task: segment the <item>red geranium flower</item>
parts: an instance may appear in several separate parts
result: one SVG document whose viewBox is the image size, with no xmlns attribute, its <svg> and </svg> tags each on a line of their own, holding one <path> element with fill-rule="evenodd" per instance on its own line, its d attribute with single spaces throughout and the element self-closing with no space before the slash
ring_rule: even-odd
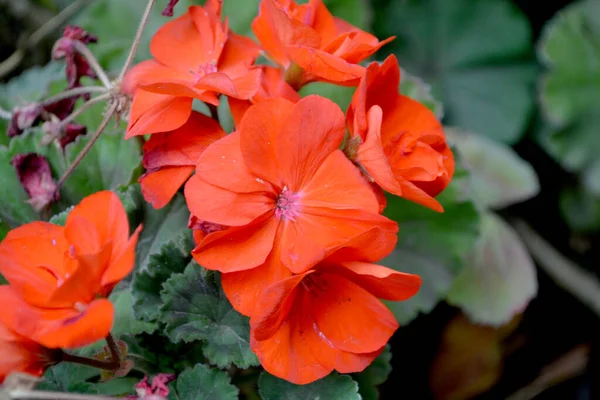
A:
<svg viewBox="0 0 600 400">
<path fill-rule="evenodd" d="M 345 247 L 334 253 L 309 271 L 289 277 L 272 284 L 263 291 L 257 301 L 251 319 L 251 346 L 265 369 L 272 374 L 296 384 L 306 384 L 326 376 L 333 370 L 343 373 L 359 372 L 366 368 L 381 351 L 398 327 L 396 318 L 378 298 L 397 301 L 405 300 L 416 294 L 420 287 L 421 279 L 415 275 L 398 272 L 369 262 L 384 253 L 389 253 L 390 248 L 372 245 L 377 242 L 374 231 L 359 236 Z"/>
<path fill-rule="evenodd" d="M 353 97 L 347 116 L 352 138 L 347 142 L 345 153 L 367 172 L 369 177 L 386 191 L 423 205 L 438 211 L 443 211 L 441 204 L 433 198 L 449 184 L 454 172 L 454 157 L 446 141 L 445 135 L 441 124 L 430 110 L 419 102 L 398 93 L 398 87 L 400 80 L 400 70 L 396 56 L 389 56 L 381 66 L 377 63 L 370 64 Z"/>
<path fill-rule="evenodd" d="M 307 4 L 299 5 L 291 0 L 262 0 L 259 13 L 252 25 L 254 33 L 271 58 L 286 70 L 286 80 L 297 89 L 308 83 L 315 81 L 324 81 L 349 86 L 355 86 L 364 73 L 364 68 L 358 64 L 394 38 L 380 42 L 376 37 L 338 18 L 332 16 L 321 0 L 310 0 Z"/>
<path fill-rule="evenodd" d="M 150 50 L 155 59 L 142 62 L 129 71 L 123 85 L 123 90 L 128 93 L 133 93 L 133 100 L 126 137 L 151 133 L 171 131 L 183 125 L 191 113 L 192 100 L 196 98 L 216 106 L 219 102 L 216 94 L 224 94 L 230 97 L 247 99 L 256 93 L 260 84 L 260 69 L 250 68 L 261 50 L 251 39 L 229 32 L 227 21 L 221 22 L 221 2 L 217 0 L 209 0 L 204 7 L 192 6 L 184 15 L 165 24 L 157 32 L 150 43 Z"/>
<path fill-rule="evenodd" d="M 143 147 L 143 164 L 147 171 L 139 180 L 144 198 L 156 208 L 162 208 L 170 201 L 179 189 L 193 173 L 198 158 L 208 146 L 225 135 L 225 134 L 218 122 L 198 112 L 193 111 L 188 120 L 183 126 L 171 132 L 153 134 Z"/>
<path fill-rule="evenodd" d="M 229 272 L 251 269 L 263 264 L 275 248 L 281 249 L 277 258 L 294 273 L 302 273 L 321 260 L 327 251 L 376 226 L 385 226 L 397 229 L 396 223 L 380 215 L 378 201 L 367 181 L 339 149 L 345 132 L 344 117 L 339 107 L 327 99 L 317 96 L 307 96 L 296 104 L 280 98 L 263 101 L 249 108 L 237 131 L 212 144 L 199 158 L 195 174 L 185 185 L 185 196 L 192 215 L 203 221 L 224 225 L 230 228 L 208 234 L 192 253 L 197 261 L 206 268 Z"/>
<path fill-rule="evenodd" d="M 118 282 L 131 272 L 134 264 L 136 243 L 141 226 L 130 238 L 127 215 L 118 197 L 113 192 L 103 191 L 87 197 L 69 213 L 65 227 L 43 222 L 33 222 L 10 231 L 0 245 L 0 272 L 11 284 L 0 288 L 0 303 L 4 305 L 0 311 L 0 321 L 12 330 L 50 348 L 68 348 L 88 345 L 106 336 L 112 327 L 114 313 L 112 304 L 106 298 Z"/>
<path fill-rule="evenodd" d="M 61 354 L 60 350 L 51 350 L 31 340 L 16 333 L 0 323 L 0 385 L 9 374 L 16 372 L 23 372 L 37 376 L 41 376 L 48 367 L 58 362 L 61 358 Z"/>
<path fill-rule="evenodd" d="M 239 126 L 244 113 L 252 104 L 256 104 L 262 101 L 272 98 L 280 97 L 296 103 L 301 99 L 300 94 L 285 81 L 283 72 L 279 68 L 263 65 L 256 67 L 262 69 L 261 84 L 255 95 L 250 100 L 242 100 L 233 98 L 229 98 L 228 100 L 235 126 Z"/>
</svg>

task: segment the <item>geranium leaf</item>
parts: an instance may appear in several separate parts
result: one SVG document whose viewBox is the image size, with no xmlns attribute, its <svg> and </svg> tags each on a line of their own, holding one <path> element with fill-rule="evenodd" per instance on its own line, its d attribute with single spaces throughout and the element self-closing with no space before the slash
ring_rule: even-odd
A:
<svg viewBox="0 0 600 400">
<path fill-rule="evenodd" d="M 570 228 L 579 232 L 591 232 L 600 230 L 600 198 L 583 187 L 572 189 L 566 189 L 561 193 L 559 203 L 562 214 Z"/>
<path fill-rule="evenodd" d="M 390 43 L 387 49 L 396 53 L 403 68 L 432 84 L 435 96 L 442 101 L 445 107 L 445 122 L 510 143 L 517 141 L 523 134 L 534 106 L 534 83 L 537 69 L 533 61 L 533 52 L 530 28 L 527 19 L 510 0 L 482 0 L 474 2 L 470 0 L 406 0 L 401 2 L 389 2 L 387 6 L 375 8 L 380 23 L 375 26 L 380 37 L 396 35 L 397 39 Z"/>
<path fill-rule="evenodd" d="M 230 383 L 230 378 L 226 372 L 220 371 L 203 364 L 197 364 L 194 368 L 188 369 L 179 375 L 175 384 L 177 394 L 169 393 L 169 399 L 178 400 L 237 400 L 239 391 L 235 386 Z M 171 383 L 170 387 L 174 386 Z"/>
<path fill-rule="evenodd" d="M 538 138 L 540 144 L 562 164 L 567 170 L 579 172 L 591 166 L 600 151 L 600 143 L 597 139 L 597 128 L 600 121 L 600 112 L 596 105 L 600 99 L 600 65 L 596 62 L 600 57 L 600 9 L 596 1 L 578 1 L 560 11 L 545 27 L 538 48 L 538 57 L 548 70 L 540 80 L 540 99 L 546 122 L 549 126 L 539 131 Z"/>
<path fill-rule="evenodd" d="M 450 128 L 445 128 L 449 142 L 456 147 L 466 168 L 469 170 L 473 197 L 478 204 L 486 208 L 497 209 L 509 206 L 516 203 L 524 201 L 536 195 L 539 191 L 540 187 L 537 175 L 530 164 L 518 156 L 516 152 L 509 146 L 484 136 L 469 133 Z"/>
<path fill-rule="evenodd" d="M 43 97 L 48 95 L 49 89 L 52 83 L 60 80 L 64 80 L 64 63 L 53 61 L 44 66 L 31 68 L 23 72 L 18 76 L 14 77 L 4 84 L 0 84 L 0 107 L 10 112 L 15 107 L 23 106 L 29 103 L 40 101 Z M 9 139 L 6 133 L 9 121 L 0 118 L 0 145 L 8 145 Z"/>
<path fill-rule="evenodd" d="M 259 394 L 262 400 L 304 400 L 331 399 L 360 400 L 361 396 L 358 392 L 358 385 L 350 376 L 333 373 L 324 378 L 309 384 L 303 385 L 296 385 L 274 376 L 264 371 L 260 376 L 258 382 Z"/>
<path fill-rule="evenodd" d="M 169 204 L 158 210 L 154 209 L 149 203 L 144 203 L 143 210 L 144 220 L 144 228 L 140 236 L 136 252 L 136 270 L 143 271 L 147 269 L 150 260 L 150 256 L 159 252 L 163 244 L 164 244 L 176 237 L 182 232 L 187 230 L 187 225 L 189 217 L 189 213 L 183 196 L 179 193 Z"/>
<path fill-rule="evenodd" d="M 363 400 L 379 400 L 379 394 L 377 387 L 385 382 L 392 370 L 391 363 L 392 353 L 389 345 L 386 345 L 382 353 L 363 371 L 354 375 L 354 378 L 359 386 L 359 392 Z"/>
<path fill-rule="evenodd" d="M 114 336 L 118 337 L 123 334 L 137 335 L 143 333 L 151 333 L 155 331 L 157 327 L 155 323 L 146 322 L 136 319 L 133 308 L 134 300 L 132 292 L 132 288 L 128 288 L 113 293 L 109 298 L 115 309 L 115 316 L 111 332 Z"/>
<path fill-rule="evenodd" d="M 508 323 L 514 315 L 522 311 L 537 293 L 538 284 L 534 262 L 515 230 L 497 215 L 490 212 L 482 215 L 481 224 L 481 235 L 476 245 L 470 254 L 464 267 L 454 281 L 448 295 L 448 302 L 461 308 L 466 315 L 474 322 L 483 324 L 499 326 Z"/>
<path fill-rule="evenodd" d="M 209 273 L 197 264 L 191 262 L 182 274 L 175 274 L 164 283 L 161 295 L 164 304 L 161 308 L 160 321 L 166 324 L 165 332 L 172 341 L 176 343 L 181 341 L 188 342 L 199 340 L 204 341 L 204 353 L 210 362 L 222 368 L 226 367 L 233 363 L 242 369 L 258 364 L 258 360 L 249 347 L 249 319 L 235 311 L 220 288 L 218 276 L 213 273 Z"/>
<path fill-rule="evenodd" d="M 141 150 L 138 142 L 134 140 L 125 141 L 121 133 L 107 130 L 101 136 L 66 181 L 61 191 L 62 196 L 73 204 L 77 203 L 86 196 L 101 190 L 113 190 L 129 184 L 133 174 L 141 162 Z M 61 175 L 66 171 L 66 167 L 72 163 L 88 142 L 91 134 L 79 138 L 65 148 L 66 163 L 61 164 L 61 168 L 57 166 L 54 168 L 61 169 Z"/>
<path fill-rule="evenodd" d="M 430 109 L 435 114 L 438 119 L 442 118 L 444 114 L 443 104 L 433 96 L 431 86 L 422 79 L 403 70 L 401 72 L 400 92 L 405 95 L 418 101 Z"/>
<path fill-rule="evenodd" d="M 159 252 L 151 255 L 147 268 L 140 270 L 135 273 L 132 287 L 132 294 L 134 299 L 133 310 L 136 317 L 151 322 L 156 321 L 160 315 L 160 307 L 163 303 L 160 294 L 164 283 L 172 274 L 184 272 L 186 266 L 191 260 L 190 252 L 192 248 L 189 237 L 189 232 L 182 232 L 177 240 L 168 242 L 162 245 Z"/>
<path fill-rule="evenodd" d="M 388 206 L 384 214 L 399 223 L 400 228 L 398 245 L 392 254 L 383 260 L 381 264 L 403 272 L 414 273 L 421 276 L 423 283 L 418 293 L 409 300 L 401 302 L 386 302 L 401 324 L 405 324 L 417 316 L 418 312 L 428 313 L 439 301 L 444 299 L 450 289 L 453 280 L 463 266 L 464 260 L 475 244 L 479 233 L 479 214 L 473 202 L 469 199 L 468 184 L 468 175 L 462 170 L 458 169 L 452 182 L 444 192 L 437 198 L 444 207 L 444 213 L 437 213 L 426 208 L 397 197 L 388 196 Z"/>
</svg>

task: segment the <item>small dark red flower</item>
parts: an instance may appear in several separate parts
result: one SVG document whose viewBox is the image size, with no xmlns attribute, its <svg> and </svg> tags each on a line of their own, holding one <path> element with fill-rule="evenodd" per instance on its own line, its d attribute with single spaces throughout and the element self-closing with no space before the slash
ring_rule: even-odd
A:
<svg viewBox="0 0 600 400">
<path fill-rule="evenodd" d="M 98 39 L 95 35 L 90 34 L 82 28 L 77 26 L 70 25 L 64 28 L 63 36 L 55 44 L 52 51 L 52 55 L 53 59 L 66 59 L 66 70 L 68 85 L 69 89 L 80 86 L 80 80 L 84 75 L 94 79 L 98 77 L 89 64 L 86 58 L 79 53 L 76 48 L 76 42 L 80 42 L 85 45 L 92 43 L 96 43 Z"/>
<path fill-rule="evenodd" d="M 43 109 L 38 103 L 34 103 L 21 107 L 15 107 L 12 112 L 12 117 L 7 130 L 7 136 L 12 137 L 20 135 L 25 130 L 35 125 L 39 119 Z"/>
<path fill-rule="evenodd" d="M 46 158 L 36 153 L 17 154 L 11 161 L 16 170 L 18 178 L 29 197 L 29 202 L 36 211 L 42 210 L 49 204 L 59 199 L 59 195 L 57 190 L 57 186 L 52 177 L 50 167 Z"/>
</svg>

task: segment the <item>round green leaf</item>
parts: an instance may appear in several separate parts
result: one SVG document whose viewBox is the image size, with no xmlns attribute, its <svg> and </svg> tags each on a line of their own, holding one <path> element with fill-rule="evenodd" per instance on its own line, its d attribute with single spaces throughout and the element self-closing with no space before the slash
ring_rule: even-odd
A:
<svg viewBox="0 0 600 400">
<path fill-rule="evenodd" d="M 176 387 L 177 395 L 169 394 L 169 399 L 186 400 L 237 400 L 239 391 L 237 388 L 230 383 L 230 379 L 226 372 L 221 371 L 214 369 L 202 364 L 198 364 L 192 369 L 188 369 L 179 375 L 176 382 Z"/>
<path fill-rule="evenodd" d="M 421 276 L 423 283 L 418 293 L 410 299 L 402 302 L 386 302 L 401 324 L 406 324 L 416 317 L 419 312 L 428 313 L 440 301 L 445 298 L 455 277 L 460 271 L 468 254 L 475 245 L 479 232 L 479 217 L 478 210 L 468 196 L 468 176 L 464 170 L 459 169 L 450 185 L 438 198 L 444 208 L 445 213 L 439 213 L 397 197 L 388 196 L 388 206 L 383 214 L 399 223 L 400 229 L 397 246 L 393 253 L 383 260 L 381 264 L 402 272 L 414 273 Z"/>
<path fill-rule="evenodd" d="M 522 311 L 537 293 L 538 284 L 534 262 L 515 230 L 498 216 L 492 213 L 487 213 L 482 216 L 481 227 L 482 233 L 475 247 L 468 258 L 465 266 L 454 281 L 448 295 L 448 302 L 461 308 L 472 321 L 478 323 L 499 326 L 506 324 L 512 319 L 514 315 Z"/>
<path fill-rule="evenodd" d="M 477 203 L 488 208 L 497 209 L 509 206 L 526 200 L 537 195 L 540 189 L 538 178 L 532 166 L 526 161 L 519 157 L 515 151 L 509 146 L 495 141 L 484 136 L 469 133 L 450 128 L 444 128 L 449 141 L 460 153 L 461 159 L 470 173 L 473 196 Z"/>
<path fill-rule="evenodd" d="M 245 317 L 234 310 L 219 286 L 219 282 L 215 281 L 214 274 L 207 275 L 205 270 L 196 263 L 190 263 L 182 274 L 175 274 L 164 283 L 161 295 L 163 303 L 159 320 L 166 325 L 165 331 L 168 337 L 174 342 L 189 342 L 199 340 L 204 341 L 204 353 L 211 363 L 223 368 L 227 367 L 233 363 L 241 368 L 247 368 L 258 364 L 258 360 L 250 348 L 249 318 Z"/>
<path fill-rule="evenodd" d="M 360 400 L 361 398 L 358 392 L 358 385 L 350 376 L 333 373 L 324 378 L 309 384 L 303 385 L 296 385 L 265 372 L 260 375 L 258 382 L 259 394 L 262 400 L 324 400 L 329 399 Z"/>
<path fill-rule="evenodd" d="M 600 100 L 600 33 L 600 6 L 596 0 L 577 2 L 562 10 L 546 25 L 538 47 L 538 58 L 549 69 L 540 80 L 540 101 L 548 127 L 539 133 L 538 140 L 565 168 L 574 171 L 581 171 L 595 161 L 600 150 L 600 142 L 598 138 L 598 128 L 600 121 L 600 112 L 597 105 Z"/>
<path fill-rule="evenodd" d="M 396 53 L 403 68 L 423 78 L 433 86 L 436 97 L 440 98 L 445 107 L 445 122 L 509 143 L 516 142 L 523 134 L 534 106 L 533 92 L 536 70 L 534 63 L 528 60 L 533 56 L 530 27 L 526 18 L 510 0 L 406 0 L 401 2 L 392 1 L 380 14 L 382 25 L 377 27 L 387 35 L 396 35 L 397 39 L 390 44 L 388 48 Z"/>
<path fill-rule="evenodd" d="M 559 203 L 562 214 L 570 228 L 579 232 L 591 232 L 600 230 L 600 197 L 581 187 L 574 189 L 566 189 L 561 194 Z"/>
<path fill-rule="evenodd" d="M 354 378 L 357 382 L 359 386 L 359 392 L 363 400 L 379 400 L 379 393 L 377 387 L 385 382 L 392 370 L 391 362 L 392 354 L 389 345 L 386 345 L 382 353 L 363 371 L 357 374 L 354 374 Z"/>
</svg>

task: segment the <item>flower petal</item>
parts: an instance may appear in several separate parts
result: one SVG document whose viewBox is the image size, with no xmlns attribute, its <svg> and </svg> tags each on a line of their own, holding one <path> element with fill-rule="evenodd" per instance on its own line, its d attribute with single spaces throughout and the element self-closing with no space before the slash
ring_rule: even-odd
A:
<svg viewBox="0 0 600 400">
<path fill-rule="evenodd" d="M 253 106 L 246 112 L 239 127 L 241 151 L 246 165 L 253 174 L 281 188 L 283 187 L 281 172 L 277 160 L 276 145 L 278 136 L 293 109 L 294 104 L 282 98 L 266 100 Z"/>
<path fill-rule="evenodd" d="M 339 148 L 344 136 L 345 128 L 344 116 L 340 108 L 333 102 L 320 96 L 312 95 L 302 99 L 295 105 L 283 124 L 283 128 L 278 135 L 276 146 L 276 152 L 284 180 L 291 192 L 298 192 L 310 179 L 329 155 Z"/>
<path fill-rule="evenodd" d="M 291 272 L 280 263 L 280 254 L 281 250 L 275 241 L 272 251 L 271 251 L 264 264 L 256 268 L 248 270 L 223 274 L 221 276 L 223 289 L 233 307 L 239 312 L 244 315 L 249 316 L 253 315 L 263 291 L 270 286 L 291 276 Z"/>
<path fill-rule="evenodd" d="M 297 217 L 295 221 L 284 221 L 283 233 L 280 239 L 282 243 L 282 254 L 281 261 L 294 273 L 302 273 L 312 267 L 353 238 L 378 226 L 383 227 L 387 230 L 397 229 L 397 224 L 383 216 L 361 210 L 312 208 L 305 207 L 301 215 Z"/>
<path fill-rule="evenodd" d="M 129 122 L 126 133 L 125 138 L 128 139 L 134 136 L 171 131 L 180 127 L 187 121 L 191 113 L 193 99 L 189 97 L 181 97 L 167 96 L 148 92 L 141 90 L 137 90 L 134 96 L 131 108 Z"/>
<path fill-rule="evenodd" d="M 311 207 L 333 209 L 360 209 L 377 214 L 379 210 L 379 204 L 375 195 L 370 186 L 358 170 L 346 157 L 340 150 L 335 150 L 325 159 L 309 181 L 305 185 L 301 191 L 303 207 Z"/>
<path fill-rule="evenodd" d="M 167 205 L 192 174 L 194 171 L 194 166 L 177 166 L 173 167 L 164 167 L 152 172 L 147 172 L 139 178 L 139 181 L 144 199 L 152 205 L 155 209 L 159 209 Z"/>
<path fill-rule="evenodd" d="M 400 301 L 407 300 L 417 293 L 421 285 L 422 279 L 417 275 L 399 272 L 389 268 L 375 264 L 357 261 L 348 261 L 340 263 L 340 267 L 335 268 L 335 273 L 342 276 L 360 286 L 378 298 L 382 298 L 387 300 Z"/>
<path fill-rule="evenodd" d="M 250 223 L 260 216 L 273 210 L 275 206 L 273 198 L 269 196 L 269 192 L 237 193 L 218 187 L 206 182 L 197 174 L 190 178 L 185 186 L 185 197 L 191 213 L 199 219 L 223 225 L 232 226 L 239 226 L 246 225 Z"/>
<path fill-rule="evenodd" d="M 0 322 L 4 323 L 7 327 L 24 336 L 28 337 L 46 347 L 53 348 L 74 348 L 89 345 L 107 336 L 112 326 L 114 314 L 112 303 L 106 299 L 98 299 L 89 304 L 84 311 L 78 311 L 74 309 L 46 309 L 36 308 L 23 301 L 10 286 L 0 286 L 0 302 L 5 309 L 0 315 Z"/>
<path fill-rule="evenodd" d="M 135 93 L 135 89 L 149 85 L 160 83 L 175 83 L 186 86 L 193 84 L 193 75 L 188 71 L 183 72 L 173 69 L 154 60 L 145 60 L 136 65 L 128 71 L 124 79 L 123 88 L 123 93 Z"/>
<path fill-rule="evenodd" d="M 272 186 L 268 183 L 252 174 L 246 166 L 242 155 L 240 141 L 241 137 L 239 132 L 233 132 L 214 143 L 202 153 L 198 160 L 196 167 L 196 174 L 205 181 L 215 186 L 238 193 L 246 193 L 268 191 L 272 190 Z"/>
<path fill-rule="evenodd" d="M 160 134 L 154 134 L 150 138 L 144 145 L 143 149 L 144 155 L 143 163 L 146 170 L 151 170 L 166 166 L 195 166 L 199 157 L 206 148 L 217 140 L 227 135 L 216 120 L 193 110 L 189 118 L 185 124 L 178 128 L 172 131 Z"/>
<path fill-rule="evenodd" d="M 116 194 L 110 191 L 101 191 L 86 197 L 70 212 L 67 218 L 65 226 L 65 236 L 74 247 L 78 254 L 88 252 L 92 253 L 97 251 L 103 247 L 106 243 L 112 243 L 113 256 L 120 253 L 127 244 L 129 237 L 129 224 L 127 215 L 123 206 L 120 200 Z M 82 219 L 90 223 L 95 233 L 91 235 L 85 232 L 90 228 L 84 226 L 75 220 Z M 85 241 L 83 238 L 97 240 L 98 242 L 94 244 Z M 111 261 L 115 258 L 111 257 Z"/>
<path fill-rule="evenodd" d="M 64 255 L 70 246 L 64 237 L 64 228 L 45 222 L 32 222 L 10 231 L 0 245 L 0 272 L 10 283 L 13 289 L 28 302 L 34 305 L 43 306 L 57 285 L 57 278 L 62 278 L 71 271 L 66 269 L 64 262 Z"/>
<path fill-rule="evenodd" d="M 381 137 L 382 109 L 378 106 L 373 106 L 368 112 L 368 131 L 364 143 L 359 146 L 356 159 L 365 169 L 373 180 L 385 190 L 398 196 L 402 196 L 402 186 L 397 181 L 395 177 L 383 148 Z"/>
<path fill-rule="evenodd" d="M 311 74 L 319 78 L 318 80 L 345 86 L 356 86 L 361 78 L 364 74 L 365 68 L 360 65 L 350 63 L 335 55 L 330 54 L 324 51 L 296 45 L 286 47 L 290 58 L 290 59 L 302 68 L 306 73 Z"/>
<path fill-rule="evenodd" d="M 161 27 L 154 35 L 150 44 L 150 50 L 153 56 L 162 63 L 173 69 L 183 72 L 187 72 L 207 62 L 207 52 L 210 45 L 205 45 L 205 38 L 200 35 L 195 24 L 191 13 L 187 12 L 181 16 L 165 23 Z M 194 52 L 189 50 L 194 48 Z"/>
<path fill-rule="evenodd" d="M 248 99 L 256 93 L 260 86 L 261 74 L 261 70 L 257 68 L 250 70 L 239 76 L 230 76 L 220 72 L 212 73 L 204 76 L 196 83 L 195 88 L 202 90 L 215 92 L 224 94 L 228 96 L 240 99 Z"/>
<path fill-rule="evenodd" d="M 193 250 L 192 255 L 197 262 L 207 269 L 216 270 L 227 273 L 255 268 L 264 263 L 272 249 L 278 223 L 276 219 L 267 215 L 245 226 L 227 229 L 211 233 L 205 237 L 201 243 Z"/>
<path fill-rule="evenodd" d="M 101 284 L 104 291 L 107 295 L 111 292 L 113 287 L 124 278 L 132 271 L 135 264 L 135 255 L 138 239 L 143 227 L 142 225 L 139 225 L 129 239 L 126 245 L 122 248 L 120 253 L 115 254 L 115 250 L 113 249 L 112 261 L 102 277 Z"/>
<path fill-rule="evenodd" d="M 308 279 L 313 279 L 315 289 L 308 291 L 312 304 L 312 311 L 318 329 L 330 344 L 339 350 L 356 353 L 368 353 L 377 351 L 384 346 L 398 327 L 396 319 L 386 306 L 374 296 L 361 287 L 338 275 L 324 272 L 317 276 L 313 275 Z"/>
<path fill-rule="evenodd" d="M 290 310 L 287 320 L 272 337 L 264 341 L 258 341 L 254 338 L 252 330 L 250 345 L 265 370 L 271 374 L 295 384 L 306 384 L 317 380 L 327 375 L 332 371 L 333 367 L 321 365 L 319 358 L 315 355 L 314 348 L 319 345 L 319 340 L 315 340 L 313 335 L 307 336 L 303 335 L 302 316 L 303 310 L 299 307 L 295 307 Z"/>
</svg>

